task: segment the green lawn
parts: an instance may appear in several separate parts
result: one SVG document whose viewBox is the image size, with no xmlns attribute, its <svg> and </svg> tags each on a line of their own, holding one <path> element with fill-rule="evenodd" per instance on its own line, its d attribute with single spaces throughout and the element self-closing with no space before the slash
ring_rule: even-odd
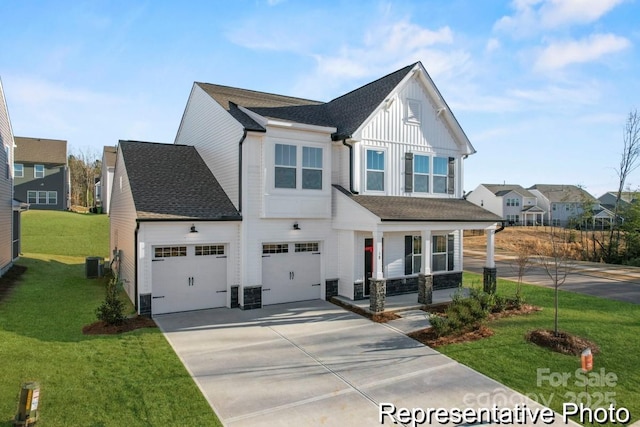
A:
<svg viewBox="0 0 640 427">
<path fill-rule="evenodd" d="M 154 426 L 187 425 L 216 426 L 220 423 L 195 384 L 159 330 L 151 328 L 113 336 L 84 336 L 81 331 L 82 327 L 95 321 L 95 311 L 104 297 L 104 281 L 84 278 L 84 259 L 88 255 L 106 256 L 108 252 L 108 217 L 104 215 L 84 215 L 65 212 L 30 211 L 23 214 L 23 255 L 18 263 L 28 268 L 20 285 L 15 288 L 9 299 L 0 304 L 0 358 L 2 369 L 0 380 L 0 426 L 8 427 L 16 413 L 21 382 L 38 381 L 41 389 L 39 426 Z"/>
<path fill-rule="evenodd" d="M 594 355 L 594 368 L 587 381 L 575 371 L 580 368 L 580 357 L 559 354 L 526 342 L 524 336 L 527 331 L 539 328 L 553 329 L 553 290 L 531 285 L 523 285 L 523 293 L 527 302 L 542 307 L 543 311 L 533 314 L 503 319 L 489 323 L 496 335 L 479 341 L 445 346 L 437 349 L 441 352 L 560 412 L 564 402 L 574 402 L 608 407 L 609 401 L 629 410 L 634 421 L 640 418 L 640 344 L 638 337 L 640 331 L 640 308 L 634 304 L 613 301 L 560 290 L 559 329 L 593 340 L 600 346 L 601 354 Z M 515 291 L 515 283 L 504 280 L 498 280 L 498 293 L 511 296 Z M 465 283 L 480 284 L 482 279 L 480 275 L 465 272 Z M 566 381 L 552 382 L 564 373 Z"/>
</svg>

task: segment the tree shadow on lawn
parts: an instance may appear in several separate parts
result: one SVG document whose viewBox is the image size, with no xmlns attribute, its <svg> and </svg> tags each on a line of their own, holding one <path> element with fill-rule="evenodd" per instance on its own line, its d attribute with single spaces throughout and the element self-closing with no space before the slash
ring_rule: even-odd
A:
<svg viewBox="0 0 640 427">
<path fill-rule="evenodd" d="M 22 275 L 14 279 L 10 290 L 0 302 L 3 312 L 3 319 L 0 329 L 23 336 L 47 342 L 77 342 L 100 338 L 100 335 L 84 335 L 82 328 L 97 321 L 96 310 L 105 298 L 105 279 L 89 279 L 85 277 L 84 264 L 77 263 L 78 257 L 55 257 L 66 261 L 62 262 L 45 255 L 35 255 L 21 258 L 18 267 L 24 271 Z M 158 333 L 157 328 L 147 331 Z"/>
</svg>

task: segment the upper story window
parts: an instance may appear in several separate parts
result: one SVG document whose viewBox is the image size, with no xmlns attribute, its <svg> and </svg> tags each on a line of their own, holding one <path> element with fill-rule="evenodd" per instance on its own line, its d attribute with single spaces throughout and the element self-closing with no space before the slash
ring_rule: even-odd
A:
<svg viewBox="0 0 640 427">
<path fill-rule="evenodd" d="M 275 188 L 282 188 L 295 189 L 299 187 L 299 182 L 301 182 L 301 189 L 322 190 L 323 182 L 323 148 L 302 146 L 300 151 L 296 145 L 280 144 L 275 144 L 275 180 L 274 184 Z"/>
<path fill-rule="evenodd" d="M 406 105 L 406 116 L 405 118 L 407 123 L 415 124 L 419 124 L 421 120 L 421 104 L 419 100 L 408 99 Z"/>
<path fill-rule="evenodd" d="M 23 178 L 24 176 L 24 165 L 22 164 L 15 163 L 14 166 L 14 177 L 17 178 Z"/>
<path fill-rule="evenodd" d="M 275 146 L 275 188 L 296 188 L 296 179 L 297 147 L 293 145 L 277 144 Z"/>
<path fill-rule="evenodd" d="M 407 152 L 405 155 L 405 192 L 431 193 L 454 194 L 455 176 L 455 159 L 452 157 L 432 157 L 428 155 Z"/>
<path fill-rule="evenodd" d="M 45 172 L 44 165 L 34 165 L 34 178 L 44 178 L 45 174 Z"/>
<path fill-rule="evenodd" d="M 381 150 L 369 149 L 366 152 L 366 189 L 369 191 L 384 191 L 384 180 L 385 152 Z"/>
<path fill-rule="evenodd" d="M 433 157 L 433 192 L 446 194 L 448 191 L 449 159 L 444 157 Z"/>
<path fill-rule="evenodd" d="M 506 201 L 506 206 L 520 206 L 520 200 L 517 198 L 508 198 Z"/>
<path fill-rule="evenodd" d="M 430 189 L 429 187 L 430 157 L 422 155 L 414 155 L 414 191 L 428 193 Z"/>
</svg>

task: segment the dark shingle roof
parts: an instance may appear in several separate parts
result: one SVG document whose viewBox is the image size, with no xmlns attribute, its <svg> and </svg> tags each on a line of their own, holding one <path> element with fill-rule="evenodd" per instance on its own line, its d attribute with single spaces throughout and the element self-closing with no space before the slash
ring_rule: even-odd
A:
<svg viewBox="0 0 640 427">
<path fill-rule="evenodd" d="M 51 164 L 58 164 L 63 165 L 67 164 L 67 141 L 63 140 L 47 139 L 23 137 L 14 136 L 14 140 L 16 145 L 14 153 L 15 162 Z"/>
<path fill-rule="evenodd" d="M 179 219 L 240 220 L 241 216 L 194 147 L 190 146 L 132 141 L 120 141 L 120 147 L 130 184 L 138 219 Z"/>
<path fill-rule="evenodd" d="M 535 198 L 535 196 L 527 190 L 521 186 L 516 184 L 484 184 L 482 185 L 497 196 L 503 196 L 507 194 L 512 191 L 514 191 L 523 196 L 528 197 Z"/>
<path fill-rule="evenodd" d="M 235 104 L 249 109 L 265 117 L 274 118 L 319 126 L 336 127 L 337 131 L 333 135 L 334 139 L 342 139 L 352 135 L 414 67 L 418 63 L 414 63 L 354 90 L 327 103 L 297 98 L 203 83 L 196 83 L 221 105 L 226 109 L 242 124 L 249 130 L 257 130 L 245 125 L 242 111 L 233 113 L 229 106 Z M 261 126 L 259 130 L 264 130 Z"/>
<path fill-rule="evenodd" d="M 460 222 L 498 222 L 503 221 L 500 217 L 464 199 L 434 198 L 405 197 L 401 196 L 376 196 L 356 195 L 339 186 L 334 187 L 340 191 L 384 221 L 437 221 Z"/>
<path fill-rule="evenodd" d="M 597 201 L 594 197 L 585 190 L 575 185 L 565 185 L 543 184 L 537 184 L 529 187 L 529 190 L 537 190 L 545 196 L 550 202 L 563 203 L 582 203 L 587 202 L 596 203 Z"/>
</svg>

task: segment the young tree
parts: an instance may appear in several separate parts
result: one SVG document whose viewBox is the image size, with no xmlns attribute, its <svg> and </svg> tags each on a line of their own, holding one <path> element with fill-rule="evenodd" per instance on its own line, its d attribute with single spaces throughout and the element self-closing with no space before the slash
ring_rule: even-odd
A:
<svg viewBox="0 0 640 427">
<path fill-rule="evenodd" d="M 516 294 L 515 296 L 517 301 L 521 301 L 521 294 L 522 280 L 524 275 L 531 266 L 532 264 L 532 257 L 535 253 L 535 246 L 533 242 L 529 241 L 522 241 L 515 244 L 515 255 L 514 262 L 518 278 L 516 289 Z"/>
<path fill-rule="evenodd" d="M 558 336 L 559 298 L 559 289 L 565 282 L 570 273 L 575 267 L 573 259 L 573 249 L 572 244 L 568 242 L 568 233 L 564 230 L 556 231 L 556 227 L 552 227 L 548 236 L 548 246 L 540 245 L 537 249 L 537 256 L 540 264 L 549 278 L 551 279 L 554 289 L 554 335 Z"/>
<path fill-rule="evenodd" d="M 95 178 L 100 175 L 101 162 L 97 159 L 97 155 L 91 151 L 78 150 L 80 151 L 69 156 L 69 168 L 71 187 L 71 201 L 72 205 L 91 207 L 95 204 Z"/>
</svg>

